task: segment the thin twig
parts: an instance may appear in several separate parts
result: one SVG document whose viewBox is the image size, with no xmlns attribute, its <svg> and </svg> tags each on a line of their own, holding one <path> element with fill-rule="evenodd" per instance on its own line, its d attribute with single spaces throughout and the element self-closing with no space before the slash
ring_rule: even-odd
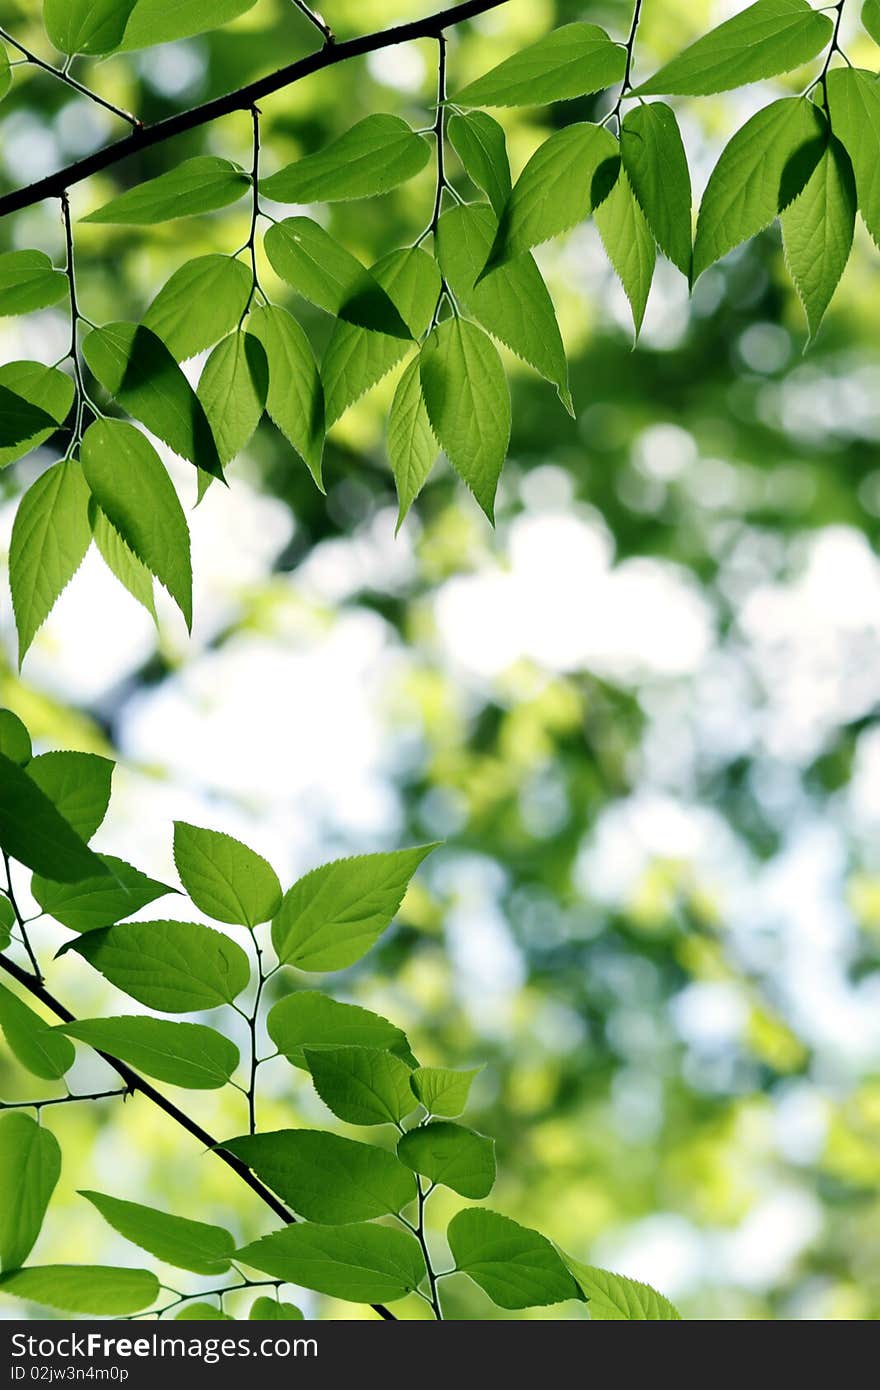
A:
<svg viewBox="0 0 880 1390">
<path fill-rule="evenodd" d="M 329 45 L 335 42 L 334 33 L 318 11 L 312 9 L 302 0 L 292 0 L 295 6 L 321 34 L 325 45 Z"/>
<path fill-rule="evenodd" d="M 43 976 L 38 961 L 28 936 L 24 919 L 18 905 L 13 887 L 9 855 L 3 849 L 2 854 L 6 877 L 6 886 L 2 890 L 7 898 L 14 913 L 19 929 L 22 941 L 38 981 L 42 984 Z"/>
<path fill-rule="evenodd" d="M 620 124 L 620 112 L 622 103 L 632 86 L 631 76 L 634 54 L 635 43 L 641 16 L 643 0 L 635 0 L 630 29 L 625 45 L 626 53 L 626 60 L 624 73 L 617 99 L 614 107 L 604 120 L 616 119 L 619 130 Z"/>
<path fill-rule="evenodd" d="M 7 1102 L 0 1100 L 0 1110 L 29 1109 L 34 1109 L 38 1111 L 49 1106 L 59 1105 L 87 1101 L 96 1101 L 119 1096 L 127 1097 L 131 1092 L 128 1086 L 110 1090 L 88 1094 L 67 1094 L 66 1096 L 34 1101 Z"/>
<path fill-rule="evenodd" d="M 68 70 L 70 58 L 63 68 L 58 68 L 42 59 L 0 26 L 0 38 L 11 44 L 24 55 L 24 61 L 48 73 L 74 90 L 127 122 L 135 129 L 142 128 L 142 123 L 138 118 L 104 98 L 71 76 Z"/>
</svg>

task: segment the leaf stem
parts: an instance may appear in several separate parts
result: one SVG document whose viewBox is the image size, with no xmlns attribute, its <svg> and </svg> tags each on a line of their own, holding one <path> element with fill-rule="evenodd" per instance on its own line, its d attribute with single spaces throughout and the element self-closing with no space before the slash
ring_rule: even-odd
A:
<svg viewBox="0 0 880 1390">
<path fill-rule="evenodd" d="M 256 1087 L 257 1069 L 260 1064 L 257 1054 L 257 1023 L 262 992 L 265 982 L 262 963 L 262 951 L 256 936 L 252 933 L 256 956 L 258 978 L 253 1007 L 248 1017 L 251 1053 L 250 1076 L 248 1089 L 249 1131 L 253 1135 L 257 1130 L 256 1114 Z"/>
<path fill-rule="evenodd" d="M 259 282 L 256 258 L 256 231 L 261 211 L 259 201 L 260 126 L 260 109 L 254 104 L 251 108 L 253 138 L 252 179 L 252 211 L 250 229 L 248 239 L 241 250 L 249 250 L 252 274 L 252 283 L 249 295 L 239 321 L 239 328 L 249 312 L 256 292 L 263 294 L 262 288 Z"/>
<path fill-rule="evenodd" d="M 43 60 L 0 26 L 0 37 L 25 56 L 23 61 L 48 73 L 74 90 L 128 123 L 135 130 L 141 129 L 143 124 L 138 118 L 104 98 L 71 76 L 69 70 L 73 58 L 68 58 L 62 68 L 58 68 Z"/>
<path fill-rule="evenodd" d="M 32 966 L 36 978 L 41 984 L 44 978 L 27 932 L 25 921 L 18 905 L 13 888 L 10 859 L 7 853 L 4 849 L 2 855 L 6 878 L 6 884 L 5 888 L 0 889 L 7 898 L 13 910 L 21 935 L 21 939 Z"/>
<path fill-rule="evenodd" d="M 616 119 L 619 132 L 620 126 L 620 112 L 622 103 L 632 86 L 631 77 L 635 44 L 642 11 L 643 0 L 635 0 L 629 33 L 625 44 L 626 54 L 626 60 L 624 73 L 617 99 L 614 107 L 605 120 Z"/>
<path fill-rule="evenodd" d="M 292 0 L 295 6 L 322 35 L 325 46 L 332 45 L 335 41 L 334 33 L 318 11 L 314 10 L 302 0 Z"/>
<path fill-rule="evenodd" d="M 421 1247 L 427 1268 L 430 1291 L 429 1301 L 436 1320 L 443 1320 L 443 1314 L 437 1287 L 437 1275 L 433 1268 L 425 1231 L 424 1215 L 427 1198 L 430 1194 L 431 1187 L 427 1192 L 423 1190 L 421 1177 L 417 1177 L 418 1197 L 418 1224 L 415 1231 Z"/>
</svg>

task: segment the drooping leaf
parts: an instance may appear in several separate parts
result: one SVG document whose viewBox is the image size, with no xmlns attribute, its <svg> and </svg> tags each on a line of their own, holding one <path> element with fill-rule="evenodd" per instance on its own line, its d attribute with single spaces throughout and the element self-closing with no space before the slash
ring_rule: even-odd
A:
<svg viewBox="0 0 880 1390">
<path fill-rule="evenodd" d="M 481 110 L 462 113 L 452 113 L 447 124 L 447 136 L 472 181 L 487 194 L 496 215 L 500 217 L 511 192 L 511 177 L 504 130 L 494 118 Z"/>
<path fill-rule="evenodd" d="M 36 756 L 28 765 L 28 773 L 82 840 L 88 842 L 104 820 L 110 802 L 112 775 L 116 764 L 109 759 L 90 753 L 65 751 L 53 751 Z"/>
<path fill-rule="evenodd" d="M 82 561 L 91 541 L 88 513 L 89 494 L 79 463 L 66 458 L 53 465 L 33 483 L 20 501 L 13 525 L 9 554 L 9 578 L 19 642 L 19 663 L 23 660 L 37 632 Z"/>
<path fill-rule="evenodd" d="M 266 234 L 264 244 L 267 256 L 275 272 L 307 300 L 335 316 L 363 327 L 409 341 L 412 335 L 391 299 L 366 268 L 317 223 L 307 217 L 295 217 L 273 225 Z"/>
<path fill-rule="evenodd" d="M 622 45 L 613 42 L 604 30 L 593 24 L 577 22 L 561 26 L 525 49 L 505 60 L 483 76 L 468 85 L 451 99 L 459 106 L 518 106 L 544 104 L 594 93 L 621 80 L 626 66 L 626 51 Z"/>
<path fill-rule="evenodd" d="M 681 1320 L 680 1315 L 670 1302 L 648 1285 L 611 1272 L 586 1265 L 565 1254 L 563 1258 L 588 1301 L 588 1312 L 591 1320 Z"/>
<path fill-rule="evenodd" d="M 38 434 L 51 433 L 56 423 L 48 412 L 4 386 L 0 386 L 0 446 L 5 450 L 18 448 Z"/>
<path fill-rule="evenodd" d="M 100 858 L 91 851 L 32 778 L 26 771 L 0 753 L 0 846 L 14 859 L 39 873 L 53 873 L 61 882 L 74 882 L 90 875 L 103 876 L 107 871 Z"/>
<path fill-rule="evenodd" d="M 216 921 L 253 927 L 271 918 L 280 906 L 282 895 L 277 875 L 267 861 L 243 843 L 224 833 L 193 826 L 177 820 L 174 831 L 174 858 L 183 885 L 195 905 Z"/>
<path fill-rule="evenodd" d="M 279 202 L 303 204 L 365 198 L 385 193 L 414 177 L 427 164 L 431 151 L 428 142 L 397 115 L 374 114 L 360 121 L 319 152 L 302 158 L 261 181 L 260 190 L 267 197 Z"/>
<path fill-rule="evenodd" d="M 85 1265 L 54 1265 L 23 1268 L 0 1275 L 0 1292 L 65 1311 L 102 1316 L 126 1315 L 148 1307 L 159 1297 L 159 1283 L 156 1275 L 147 1270 Z"/>
<path fill-rule="evenodd" d="M 664 254 L 689 278 L 691 273 L 692 237 L 691 186 L 686 154 L 674 111 L 664 103 L 639 103 L 628 112 L 622 123 L 620 142 L 622 163 L 631 187 L 653 235 Z"/>
<path fill-rule="evenodd" d="M 880 0 L 864 0 L 861 11 L 861 19 L 863 27 L 875 42 L 880 44 Z"/>
<path fill-rule="evenodd" d="M 139 1016 L 81 1020 L 58 1027 L 60 1031 L 145 1072 L 152 1078 L 189 1089 L 216 1089 L 226 1084 L 239 1062 L 238 1050 L 233 1043 L 211 1028 L 198 1024 L 174 1022 Z"/>
<path fill-rule="evenodd" d="M 833 133 L 843 144 L 852 163 L 857 187 L 859 212 L 873 240 L 880 246 L 880 92 L 875 72 L 846 67 L 833 69 L 827 74 L 827 89 Z"/>
<path fill-rule="evenodd" d="M 325 1103 L 340 1119 L 355 1125 L 374 1125 L 398 1122 L 415 1108 L 415 1100 L 409 1084 L 410 1069 L 400 1058 L 389 1052 L 360 1046 L 346 1046 L 337 1048 L 303 1049 L 317 1092 Z"/>
<path fill-rule="evenodd" d="M 299 1129 L 249 1135 L 224 1142 L 221 1147 L 238 1157 L 294 1211 L 304 1219 L 332 1225 L 364 1221 L 399 1212 L 416 1198 L 416 1183 L 411 1171 L 389 1151 L 318 1130 Z"/>
<path fill-rule="evenodd" d="M 423 397 L 432 429 L 449 459 L 493 524 L 495 493 L 510 439 L 511 417 L 509 390 L 500 357 L 490 338 L 472 322 L 455 317 L 439 323 L 423 344 L 420 355 L 420 375 Z"/>
<path fill-rule="evenodd" d="M 203 369 L 197 392 L 213 432 L 221 462 L 226 464 L 246 446 L 258 425 L 266 404 L 269 384 L 269 369 L 265 350 L 259 339 L 249 332 L 240 330 L 230 334 L 215 347 Z"/>
<path fill-rule="evenodd" d="M 278 1321 L 303 1320 L 305 1316 L 296 1305 L 265 1296 L 256 1298 L 249 1313 L 249 1320 Z"/>
<path fill-rule="evenodd" d="M 433 1067 L 418 1067 L 411 1073 L 410 1082 L 414 1094 L 430 1115 L 448 1118 L 460 1115 L 466 1107 L 472 1082 L 482 1069 L 458 1070 Z"/>
<path fill-rule="evenodd" d="M 633 95 L 662 94 L 704 95 L 725 91 L 793 70 L 816 56 L 831 38 L 833 24 L 829 15 L 819 13 L 805 0 L 759 0 L 700 38 L 634 90 Z"/>
<path fill-rule="evenodd" d="M 127 590 L 145 609 L 153 620 L 157 622 L 153 591 L 153 577 L 149 570 L 132 551 L 92 497 L 90 501 L 89 514 L 93 540 L 97 549 L 111 572 Z"/>
<path fill-rule="evenodd" d="M 190 1302 L 176 1315 L 175 1320 L 192 1321 L 232 1321 L 237 1320 L 215 1305 L 202 1301 Z"/>
<path fill-rule="evenodd" d="M 439 447 L 430 424 L 422 392 L 419 358 L 415 357 L 405 368 L 398 382 L 389 412 L 387 426 L 387 450 L 399 498 L 399 510 L 396 530 L 399 530 L 413 502 L 423 487 L 438 456 Z"/>
<path fill-rule="evenodd" d="M 43 19 L 48 36 L 57 49 L 64 54 L 106 54 L 118 47 L 122 40 L 126 25 L 136 0 L 43 0 Z"/>
<path fill-rule="evenodd" d="M 179 164 L 173 169 L 126 191 L 84 218 L 83 222 L 134 225 L 154 224 L 217 210 L 238 201 L 246 193 L 251 181 L 239 166 L 228 160 L 214 156 L 197 156 Z"/>
<path fill-rule="evenodd" d="M 6 951 L 11 941 L 11 932 L 16 920 L 14 910 L 6 897 L 0 897 L 0 951 Z"/>
<path fill-rule="evenodd" d="M 9 709 L 0 709 L 0 752 L 20 767 L 24 767 L 30 762 L 32 755 L 32 745 L 29 732 L 20 718 Z"/>
<path fill-rule="evenodd" d="M 308 1070 L 304 1049 L 331 1048 L 354 1046 L 386 1050 L 415 1065 L 405 1033 L 386 1019 L 357 1005 L 340 1002 L 318 991 L 304 990 L 286 997 L 273 1006 L 267 1017 L 266 1024 L 269 1035 L 279 1051 L 295 1066 Z"/>
<path fill-rule="evenodd" d="M 126 918 L 158 898 L 174 891 L 171 887 L 144 874 L 122 860 L 110 855 L 99 857 L 105 871 L 100 877 L 91 877 L 65 884 L 39 875 L 34 876 L 31 883 L 31 894 L 43 910 L 72 931 L 85 932 L 109 926 Z"/>
<path fill-rule="evenodd" d="M 90 491 L 98 505 L 129 548 L 166 589 L 179 608 L 189 629 L 192 625 L 192 576 L 189 529 L 173 484 L 157 453 L 141 431 L 129 423 L 111 419 L 102 419 L 94 422 L 85 433 L 81 447 L 82 468 Z"/>
<path fill-rule="evenodd" d="M 256 4 L 256 0 L 175 0 L 170 6 L 167 0 L 138 0 L 126 28 L 122 49 L 127 50 L 148 47 L 189 37 L 217 28 L 248 11 Z"/>
<path fill-rule="evenodd" d="M 810 338 L 815 336 L 849 258 L 853 240 L 857 198 L 851 162 L 841 142 L 832 136 L 805 188 L 781 215 L 785 259 L 806 314 Z"/>
<path fill-rule="evenodd" d="M 595 211 L 596 224 L 609 259 L 622 284 L 631 306 L 636 334 L 641 328 L 656 262 L 655 241 L 633 192 L 625 170 L 621 167 L 617 181 L 608 196 Z"/>
<path fill-rule="evenodd" d="M 332 1226 L 305 1223 L 284 1227 L 239 1250 L 237 1258 L 273 1277 L 352 1302 L 372 1303 L 396 1301 L 416 1289 L 427 1273 L 423 1255 L 415 1237 L 403 1231 L 366 1223 Z"/>
<path fill-rule="evenodd" d="M 468 1198 L 479 1199 L 486 1197 L 494 1186 L 496 1171 L 493 1140 L 470 1129 L 447 1120 L 437 1120 L 409 1131 L 399 1140 L 397 1152 L 401 1161 L 416 1172 L 426 1176 L 432 1183 L 445 1186 Z"/>
<path fill-rule="evenodd" d="M 11 88 L 13 75 L 8 53 L 4 45 L 0 43 L 0 101 L 6 96 Z"/>
<path fill-rule="evenodd" d="M 0 1025 L 9 1048 L 25 1069 L 44 1080 L 58 1080 L 70 1069 L 75 1059 L 75 1049 L 68 1039 L 61 1036 L 23 1001 L 0 984 Z"/>
<path fill-rule="evenodd" d="M 244 951 L 224 934 L 201 924 L 164 920 L 113 925 L 83 933 L 63 948 L 81 955 L 110 982 L 146 1006 L 167 1013 L 191 1013 L 229 1003 L 249 984 L 250 967 Z"/>
<path fill-rule="evenodd" d="M 249 267 L 239 260 L 220 254 L 211 254 L 188 261 L 173 274 L 154 298 L 143 319 L 143 324 L 163 341 L 176 360 L 183 361 L 217 342 L 239 324 L 251 294 L 252 276 Z"/>
<path fill-rule="evenodd" d="M 341 970 L 359 960 L 391 923 L 399 908 L 411 877 L 434 844 L 394 852 L 369 854 L 335 861 L 316 868 L 297 881 L 286 893 L 272 924 L 272 941 L 280 961 L 307 971 Z"/>
<path fill-rule="evenodd" d="M 36 432 L 12 445 L 0 447 L 0 468 L 7 466 L 47 440 L 66 419 L 73 403 L 75 389 L 72 379 L 60 370 L 30 361 L 13 361 L 0 366 L 0 386 L 43 413 Z M 48 415 L 50 423 L 44 419 Z"/>
<path fill-rule="evenodd" d="M 486 1208 L 471 1208 L 458 1212 L 448 1226 L 447 1237 L 457 1268 L 468 1275 L 500 1308 L 515 1309 L 553 1304 L 572 1298 L 584 1299 L 579 1287 L 551 1242 L 537 1232 Z"/>
<path fill-rule="evenodd" d="M 317 363 L 310 342 L 298 322 L 282 307 L 266 305 L 252 313 L 248 320 L 248 331 L 262 343 L 266 354 L 269 372 L 267 403 L 268 414 L 306 463 L 317 485 L 322 490 L 322 459 L 324 436 L 324 395 Z"/>
<path fill-rule="evenodd" d="M 11 251 L 0 255 L 0 316 L 20 315 L 53 305 L 67 293 L 68 283 L 64 273 L 55 269 L 50 260 L 44 253 L 34 250 Z"/>
<path fill-rule="evenodd" d="M 15 1270 L 24 1263 L 38 1237 L 49 1202 L 61 1172 L 61 1150 L 53 1134 L 23 1112 L 10 1112 L 0 1117 L 0 1190 L 4 1194 L 0 1206 L 0 1270 Z"/>
<path fill-rule="evenodd" d="M 227 1271 L 235 1251 L 235 1242 L 231 1234 L 222 1227 L 168 1214 L 147 1206 L 89 1190 L 80 1190 L 80 1195 L 86 1198 L 113 1228 L 127 1240 L 168 1264 L 203 1275 L 221 1274 Z"/>
</svg>

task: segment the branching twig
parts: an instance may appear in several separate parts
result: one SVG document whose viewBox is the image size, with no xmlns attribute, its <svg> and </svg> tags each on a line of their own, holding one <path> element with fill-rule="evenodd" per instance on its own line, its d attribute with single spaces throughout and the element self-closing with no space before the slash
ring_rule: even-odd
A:
<svg viewBox="0 0 880 1390">
<path fill-rule="evenodd" d="M 1 890 L 8 900 L 13 911 L 18 925 L 22 941 L 38 981 L 42 984 L 43 976 L 41 970 L 27 933 L 25 920 L 18 906 L 13 887 L 10 860 L 8 855 L 4 849 L 2 856 L 6 877 L 6 886 Z"/>
<path fill-rule="evenodd" d="M 263 293 L 259 282 L 256 258 L 256 235 L 258 220 L 261 214 L 259 199 L 260 137 L 260 110 L 254 105 L 251 109 L 253 138 L 252 181 L 252 214 L 248 239 L 241 250 L 249 250 L 252 274 L 252 282 L 250 292 L 239 322 L 240 327 L 250 309 L 256 292 Z"/>
<path fill-rule="evenodd" d="M 62 1097 L 51 1098 L 42 1100 L 11 1102 L 0 1101 L 0 1111 L 19 1109 L 34 1109 L 38 1111 L 46 1107 L 50 1106 L 88 1101 L 94 1101 L 121 1096 L 126 1097 L 132 1093 L 129 1086 L 105 1091 L 88 1094 L 68 1094 Z"/>
<path fill-rule="evenodd" d="M 630 29 L 625 45 L 626 53 L 625 69 L 617 99 L 614 107 L 605 120 L 616 119 L 619 130 L 620 124 L 620 112 L 622 103 L 632 86 L 631 76 L 634 54 L 635 43 L 641 16 L 643 0 L 635 0 Z"/>
<path fill-rule="evenodd" d="M 312 9 L 302 0 L 292 0 L 295 6 L 321 34 L 325 45 L 332 45 L 335 41 L 335 37 L 331 28 L 326 22 L 318 11 Z"/>
<path fill-rule="evenodd" d="M 57 68 L 39 57 L 4 29 L 0 27 L 0 37 L 24 55 L 24 61 L 48 73 L 74 90 L 128 123 L 135 129 L 142 128 L 142 122 L 136 117 L 101 96 L 71 76 L 68 70 L 70 59 L 63 68 Z"/>
</svg>

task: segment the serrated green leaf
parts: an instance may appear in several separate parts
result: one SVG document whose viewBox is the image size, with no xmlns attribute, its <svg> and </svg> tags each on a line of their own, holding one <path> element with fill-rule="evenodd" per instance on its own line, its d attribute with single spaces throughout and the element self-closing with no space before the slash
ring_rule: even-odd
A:
<svg viewBox="0 0 880 1390">
<path fill-rule="evenodd" d="M 687 158 L 675 114 L 665 103 L 639 103 L 631 109 L 623 120 L 620 137 L 621 158 L 630 185 L 653 235 L 664 254 L 690 279 L 692 251 L 692 194 Z"/>
<path fill-rule="evenodd" d="M 337 1048 L 303 1049 L 316 1090 L 330 1110 L 341 1119 L 352 1125 L 374 1125 L 398 1122 L 415 1108 L 415 1100 L 409 1084 L 410 1069 L 400 1058 L 387 1051 L 359 1046 L 346 1046 Z"/>
<path fill-rule="evenodd" d="M 448 1225 L 447 1238 L 457 1267 L 479 1285 L 498 1306 L 514 1310 L 528 1307 L 549 1305 L 573 1298 L 583 1299 L 580 1289 L 551 1242 L 537 1232 L 485 1208 L 471 1208 L 459 1212 Z"/>
<path fill-rule="evenodd" d="M 641 329 L 656 262 L 655 241 L 633 192 L 625 171 L 622 167 L 616 182 L 608 196 L 595 211 L 595 219 L 605 250 L 630 302 L 636 335 Z"/>
<path fill-rule="evenodd" d="M 174 830 L 174 859 L 183 885 L 195 905 L 215 920 L 251 928 L 271 918 L 279 908 L 283 896 L 276 873 L 264 858 L 236 839 L 226 834 L 177 821 Z"/>
<path fill-rule="evenodd" d="M 413 1129 L 402 1136 L 398 1144 L 397 1153 L 402 1162 L 435 1184 L 445 1186 L 468 1198 L 477 1199 L 486 1197 L 494 1186 L 496 1171 L 493 1140 L 448 1120 L 437 1120 Z"/>
<path fill-rule="evenodd" d="M 880 0 L 865 0 L 861 12 L 861 22 L 866 31 L 875 42 L 880 44 Z"/>
<path fill-rule="evenodd" d="M 681 1320 L 680 1314 L 669 1301 L 649 1286 L 626 1277 L 581 1263 L 563 1252 L 564 1260 L 588 1301 L 588 1312 L 591 1320 Z"/>
<path fill-rule="evenodd" d="M 533 44 L 499 64 L 483 76 L 465 87 L 452 100 L 459 106 L 526 106 L 554 102 L 594 93 L 622 80 L 626 64 L 626 49 L 621 45 L 613 42 L 604 30 L 593 24 L 574 22 L 552 31 Z"/>
<path fill-rule="evenodd" d="M 768 226 L 806 184 L 825 145 L 825 122 L 821 112 L 810 102 L 800 98 L 783 98 L 758 111 L 732 138 L 723 151 L 708 182 L 700 208 L 694 248 L 693 279 L 735 247 Z"/>
<path fill-rule="evenodd" d="M 230 1315 L 224 1312 L 215 1305 L 206 1302 L 198 1301 L 187 1304 L 176 1316 L 174 1320 L 213 1321 L 232 1321 L 236 1320 Z"/>
<path fill-rule="evenodd" d="M 447 135 L 470 179 L 487 194 L 496 215 L 500 217 L 511 191 L 511 176 L 504 130 L 494 118 L 481 110 L 462 113 L 452 113 L 447 124 Z"/>
<path fill-rule="evenodd" d="M 852 246 L 857 205 L 856 187 L 850 160 L 841 142 L 832 136 L 805 188 L 780 216 L 786 262 L 806 314 L 810 338 L 815 337 L 825 312 L 847 264 Z"/>
<path fill-rule="evenodd" d="M 831 38 L 833 23 L 829 15 L 819 13 L 805 0 L 759 0 L 703 36 L 664 66 L 648 80 L 633 90 L 633 95 L 662 94 L 704 95 L 728 90 L 793 70 L 816 56 Z"/>
<path fill-rule="evenodd" d="M 303 1048 L 357 1046 L 386 1050 L 415 1065 L 406 1036 L 403 1031 L 383 1017 L 357 1005 L 340 1002 L 318 991 L 304 990 L 280 1000 L 269 1012 L 266 1022 L 268 1033 L 278 1049 L 293 1065 L 308 1070 Z"/>
<path fill-rule="evenodd" d="M 389 1151 L 318 1130 L 298 1129 L 243 1136 L 223 1143 L 221 1147 L 242 1160 L 247 1166 L 302 1218 L 330 1225 L 347 1224 L 398 1213 L 416 1198 L 416 1183 L 411 1171 Z"/>
<path fill-rule="evenodd" d="M 175 0 L 170 6 L 167 0 L 138 0 L 126 28 L 122 49 L 127 50 L 148 47 L 185 38 L 218 28 L 253 8 L 257 0 Z"/>
<path fill-rule="evenodd" d="M 112 779 L 115 763 L 111 760 L 94 754 L 66 751 L 53 751 L 36 756 L 28 765 L 28 773 L 78 835 L 87 843 L 105 819 L 110 800 Z"/>
<path fill-rule="evenodd" d="M 162 340 L 177 361 L 183 361 L 217 342 L 238 325 L 249 301 L 252 288 L 252 276 L 249 266 L 227 255 L 211 254 L 188 261 L 173 274 L 154 298 L 143 319 L 143 324 Z"/>
<path fill-rule="evenodd" d="M 433 1067 L 419 1067 L 411 1072 L 410 1083 L 414 1094 L 430 1115 L 448 1118 L 460 1115 L 466 1107 L 472 1082 L 482 1069 L 458 1070 Z"/>
<path fill-rule="evenodd" d="M 0 366 L 0 386 L 42 413 L 38 427 L 34 433 L 12 445 L 0 447 L 0 468 L 5 467 L 46 441 L 66 419 L 73 403 L 75 390 L 73 380 L 60 370 L 30 361 L 13 361 Z"/>
<path fill-rule="evenodd" d="M 230 205 L 243 197 L 250 185 L 250 179 L 235 163 L 215 156 L 197 156 L 183 162 L 171 170 L 128 190 L 81 220 L 90 223 L 137 225 L 149 225 L 214 211 Z"/>
<path fill-rule="evenodd" d="M 165 1013 L 188 1013 L 214 1008 L 233 1001 L 250 982 L 250 967 L 245 951 L 227 936 L 202 924 L 165 920 L 114 925 L 84 933 L 61 949 L 78 953 L 115 986 L 146 1006 Z"/>
<path fill-rule="evenodd" d="M 221 1227 L 171 1215 L 147 1206 L 89 1190 L 80 1190 L 79 1194 L 87 1199 L 113 1228 L 127 1240 L 166 1263 L 198 1274 L 209 1275 L 223 1273 L 229 1269 L 231 1259 L 235 1252 L 235 1242 L 231 1234 Z"/>
<path fill-rule="evenodd" d="M 90 877 L 77 882 L 63 883 L 35 874 L 31 883 L 31 893 L 43 911 L 71 930 L 85 932 L 112 925 L 129 916 L 160 897 L 175 891 L 170 886 L 149 877 L 119 858 L 107 855 L 99 857 L 105 871 L 101 877 Z"/>
<path fill-rule="evenodd" d="M 248 329 L 263 345 L 268 362 L 269 380 L 266 407 L 270 417 L 297 451 L 309 469 L 319 489 L 323 492 L 322 463 L 325 424 L 323 390 L 315 356 L 306 334 L 294 317 L 281 307 L 267 304 L 251 314 L 247 322 Z"/>
<path fill-rule="evenodd" d="M 0 984 L 0 1025 L 10 1050 L 28 1071 L 44 1080 L 58 1080 L 70 1069 L 75 1059 L 75 1049 L 68 1039 L 62 1037 L 26 1004 Z"/>
<path fill-rule="evenodd" d="M 11 251 L 0 255 L 0 316 L 20 315 L 53 305 L 67 293 L 68 283 L 64 273 L 55 269 L 50 260 L 44 253 L 34 250 Z"/>
<path fill-rule="evenodd" d="M 273 1277 L 352 1302 L 372 1303 L 396 1301 L 416 1289 L 427 1273 L 423 1255 L 415 1237 L 406 1232 L 368 1223 L 333 1226 L 305 1223 L 284 1227 L 241 1249 L 237 1258 Z"/>
<path fill-rule="evenodd" d="M 880 247 L 880 87 L 875 73 L 848 67 L 831 70 L 827 76 L 827 90 L 832 126 L 835 136 L 843 143 L 852 163 L 857 188 L 859 212 L 874 242 Z"/>
<path fill-rule="evenodd" d="M 0 951 L 6 951 L 11 941 L 11 932 L 16 920 L 14 910 L 6 897 L 0 897 Z"/>
<path fill-rule="evenodd" d="M 493 524 L 495 493 L 509 443 L 511 424 L 510 394 L 500 357 L 490 338 L 474 324 L 455 316 L 438 324 L 423 344 L 419 358 L 421 387 L 431 427 L 449 459 Z"/>
<path fill-rule="evenodd" d="M 251 1307 L 248 1320 L 275 1321 L 304 1320 L 304 1315 L 297 1306 L 287 1302 L 279 1301 L 270 1297 L 263 1296 L 256 1299 Z"/>
<path fill-rule="evenodd" d="M 260 190 L 265 196 L 276 201 L 300 204 L 358 199 L 383 194 L 414 177 L 427 164 L 431 151 L 427 141 L 397 115 L 375 114 L 363 119 L 319 152 L 302 158 L 261 181 Z"/>
<path fill-rule="evenodd" d="M 336 861 L 318 867 L 297 881 L 286 893 L 272 924 L 272 942 L 280 961 L 307 971 L 341 970 L 359 960 L 389 926 L 401 904 L 411 877 L 435 845 L 427 845 L 394 852 L 362 855 Z"/>
<path fill-rule="evenodd" d="M 0 44 L 0 100 L 2 100 L 8 93 L 12 85 L 12 70 L 7 50 L 3 44 Z"/>
<path fill-rule="evenodd" d="M 0 846 L 14 859 L 39 873 L 54 874 L 61 882 L 75 882 L 89 875 L 102 876 L 107 872 L 105 866 L 77 834 L 29 774 L 30 766 L 26 771 L 0 753 Z"/>
<path fill-rule="evenodd" d="M 189 529 L 173 483 L 154 449 L 140 430 L 126 422 L 102 418 L 94 422 L 85 433 L 81 447 L 82 468 L 91 494 L 112 525 L 134 554 L 161 583 L 178 606 L 189 629 L 192 625 L 192 576 Z"/>
<path fill-rule="evenodd" d="M 43 0 L 43 18 L 47 34 L 56 48 L 64 54 L 106 54 L 118 47 L 122 40 L 127 23 L 136 0 Z"/>
<path fill-rule="evenodd" d="M 153 1078 L 189 1089 L 216 1089 L 226 1084 L 239 1062 L 239 1052 L 233 1043 L 211 1028 L 199 1024 L 172 1022 L 139 1016 L 81 1020 L 58 1026 L 58 1030 L 143 1071 Z"/>
<path fill-rule="evenodd" d="M 423 487 L 438 456 L 439 447 L 430 424 L 422 392 L 419 360 L 417 356 L 407 365 L 398 382 L 388 415 L 386 443 L 399 501 L 399 509 L 396 531 L 400 528 L 413 502 Z"/>
<path fill-rule="evenodd" d="M 151 1271 L 108 1266 L 54 1265 L 19 1269 L 0 1276 L 0 1292 L 65 1311 L 102 1316 L 124 1315 L 149 1307 L 159 1295 L 158 1278 Z"/>
<path fill-rule="evenodd" d="M 38 1237 L 47 1208 L 61 1172 L 61 1150 L 53 1134 L 24 1113 L 13 1112 L 0 1116 L 0 1190 L 4 1194 L 0 1207 L 0 1270 L 16 1269 L 24 1263 Z"/>
<path fill-rule="evenodd" d="M 0 446 L 4 450 L 16 448 L 40 433 L 50 433 L 56 423 L 45 410 L 4 386 L 0 386 Z"/>
<path fill-rule="evenodd" d="M 244 448 L 255 431 L 265 408 L 269 384 L 269 368 L 265 350 L 260 340 L 249 332 L 238 330 L 221 341 L 214 349 L 204 367 L 199 382 L 197 392 L 213 432 L 221 462 L 226 464 Z"/>
<path fill-rule="evenodd" d="M 157 622 L 153 591 L 153 577 L 148 568 L 143 564 L 129 547 L 92 497 L 89 506 L 89 516 L 93 540 L 97 549 L 111 572 L 126 589 L 145 609 L 153 620 Z"/>
<path fill-rule="evenodd" d="M 29 732 L 20 718 L 9 709 L 0 709 L 0 752 L 20 767 L 24 767 L 30 762 L 32 755 L 32 745 Z"/>
</svg>

